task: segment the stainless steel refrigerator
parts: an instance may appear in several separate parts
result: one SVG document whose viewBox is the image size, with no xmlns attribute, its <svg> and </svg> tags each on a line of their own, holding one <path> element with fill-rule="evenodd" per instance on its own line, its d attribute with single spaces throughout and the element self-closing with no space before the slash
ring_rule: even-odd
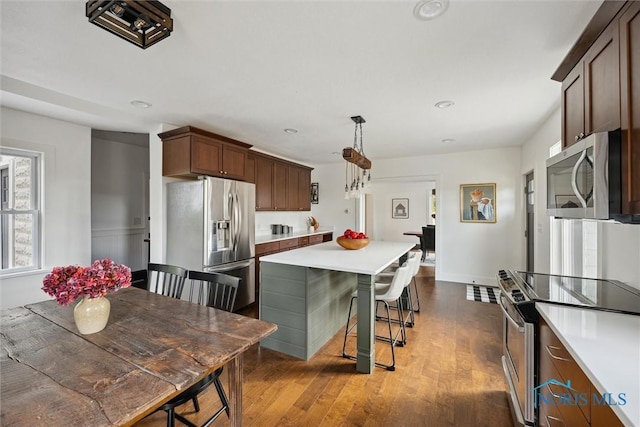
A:
<svg viewBox="0 0 640 427">
<path fill-rule="evenodd" d="M 239 309 L 248 305 L 255 301 L 255 268 L 254 254 L 255 232 L 254 226 L 255 212 L 255 184 L 219 178 L 204 177 L 196 181 L 181 181 L 167 184 L 167 263 L 180 266 L 191 270 L 221 272 L 241 278 L 234 309 Z M 189 293 L 186 287 L 185 294 Z"/>
</svg>

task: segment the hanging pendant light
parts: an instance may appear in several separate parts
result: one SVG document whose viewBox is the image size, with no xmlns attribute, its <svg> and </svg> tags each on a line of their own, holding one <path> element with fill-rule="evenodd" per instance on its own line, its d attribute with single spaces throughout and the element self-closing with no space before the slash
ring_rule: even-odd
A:
<svg viewBox="0 0 640 427">
<path fill-rule="evenodd" d="M 345 199 L 352 198 L 357 198 L 364 194 L 365 190 L 370 184 L 372 163 L 366 156 L 364 152 L 363 141 L 362 124 L 366 121 L 360 116 L 354 116 L 350 118 L 355 122 L 354 140 L 353 147 L 348 147 L 343 149 L 343 157 L 347 163 L 345 171 Z M 347 185 L 351 180 L 351 186 Z"/>
</svg>

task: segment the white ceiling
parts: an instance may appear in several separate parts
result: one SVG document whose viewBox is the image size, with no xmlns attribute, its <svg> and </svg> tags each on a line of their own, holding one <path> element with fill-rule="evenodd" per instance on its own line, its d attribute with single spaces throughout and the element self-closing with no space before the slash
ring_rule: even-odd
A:
<svg viewBox="0 0 640 427">
<path fill-rule="evenodd" d="M 337 162 L 341 158 L 333 153 L 353 144 L 354 125 L 350 116 L 363 115 L 364 149 L 371 160 L 521 145 L 559 104 L 560 84 L 549 79 L 602 1 L 452 1 L 445 15 L 434 21 L 420 21 L 411 14 L 417 1 L 162 1 L 171 8 L 175 26 L 172 35 L 145 51 L 86 21 L 83 1 L 0 1 L 2 105 L 87 125 L 97 129 L 132 132 L 155 132 L 159 124 L 192 125 L 252 144 L 259 149 L 312 164 Z M 135 99 L 150 102 L 154 107 L 140 110 L 129 103 Z M 440 100 L 455 100 L 454 107 L 441 110 L 433 106 Z M 284 128 L 297 128 L 298 134 L 285 134 Z M 445 138 L 456 139 L 451 143 L 442 143 Z"/>
</svg>

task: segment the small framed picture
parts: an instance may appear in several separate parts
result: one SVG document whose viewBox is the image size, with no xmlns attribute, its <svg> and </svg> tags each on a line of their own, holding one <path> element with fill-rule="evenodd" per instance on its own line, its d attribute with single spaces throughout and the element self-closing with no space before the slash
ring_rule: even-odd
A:
<svg viewBox="0 0 640 427">
<path fill-rule="evenodd" d="M 485 183 L 483 184 L 464 184 L 460 185 L 460 222 L 483 223 L 496 223 L 496 183 Z"/>
<path fill-rule="evenodd" d="M 392 218 L 397 219 L 409 219 L 409 198 L 399 198 L 397 199 L 392 199 Z"/>
<path fill-rule="evenodd" d="M 311 198 L 311 203 L 314 204 L 318 204 L 319 202 L 319 183 L 311 183 L 311 194 L 310 192 Z"/>
</svg>

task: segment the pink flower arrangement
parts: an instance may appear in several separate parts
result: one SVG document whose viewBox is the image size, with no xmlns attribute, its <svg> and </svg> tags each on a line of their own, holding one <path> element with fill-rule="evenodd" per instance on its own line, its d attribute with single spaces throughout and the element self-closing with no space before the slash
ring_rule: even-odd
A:
<svg viewBox="0 0 640 427">
<path fill-rule="evenodd" d="M 56 267 L 44 277 L 42 290 L 56 299 L 59 304 L 66 305 L 80 297 L 85 296 L 92 298 L 104 296 L 109 292 L 113 292 L 131 286 L 131 271 L 129 267 L 116 263 L 106 257 L 102 260 L 95 260 L 91 266 L 87 267 L 74 266 Z"/>
</svg>

